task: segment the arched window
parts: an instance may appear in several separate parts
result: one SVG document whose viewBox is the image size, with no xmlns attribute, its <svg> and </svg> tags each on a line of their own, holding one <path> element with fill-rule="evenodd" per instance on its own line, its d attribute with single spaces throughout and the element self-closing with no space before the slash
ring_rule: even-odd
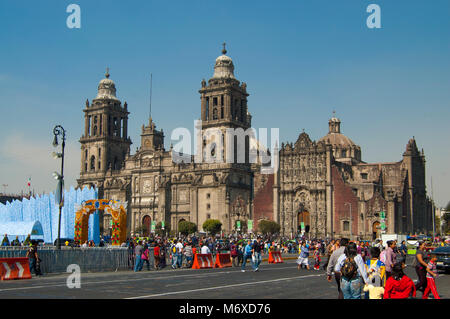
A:
<svg viewBox="0 0 450 319">
<path fill-rule="evenodd" d="M 95 171 L 95 156 L 91 156 L 90 163 L 90 169 L 91 171 Z"/>
</svg>

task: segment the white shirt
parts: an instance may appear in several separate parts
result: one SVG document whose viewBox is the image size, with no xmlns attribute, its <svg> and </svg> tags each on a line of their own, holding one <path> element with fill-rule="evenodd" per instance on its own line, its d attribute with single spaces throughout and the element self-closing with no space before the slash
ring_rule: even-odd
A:
<svg viewBox="0 0 450 319">
<path fill-rule="evenodd" d="M 177 250 L 177 252 L 181 253 L 182 252 L 184 247 L 182 243 L 178 242 L 175 246 Z"/>
<path fill-rule="evenodd" d="M 211 253 L 209 248 L 207 247 L 209 246 L 204 245 L 201 249 L 201 254 L 209 254 Z"/>
</svg>

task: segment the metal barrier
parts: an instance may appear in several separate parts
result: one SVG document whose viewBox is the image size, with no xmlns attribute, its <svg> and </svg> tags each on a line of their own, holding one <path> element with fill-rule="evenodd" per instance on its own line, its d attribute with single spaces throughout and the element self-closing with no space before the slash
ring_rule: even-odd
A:
<svg viewBox="0 0 450 319">
<path fill-rule="evenodd" d="M 80 266 L 82 272 L 94 272 L 109 271 L 126 270 L 134 267 L 134 262 L 130 264 L 131 258 L 133 254 L 125 247 L 116 247 L 118 248 L 104 247 L 77 248 L 61 247 L 60 251 L 52 247 L 44 247 L 38 247 L 38 255 L 41 260 L 41 271 L 43 274 L 48 273 L 65 273 L 69 264 L 76 264 Z M 0 258 L 17 257 L 25 257 L 29 247 L 0 247 Z M 154 265 L 153 248 L 150 248 L 150 265 Z"/>
</svg>

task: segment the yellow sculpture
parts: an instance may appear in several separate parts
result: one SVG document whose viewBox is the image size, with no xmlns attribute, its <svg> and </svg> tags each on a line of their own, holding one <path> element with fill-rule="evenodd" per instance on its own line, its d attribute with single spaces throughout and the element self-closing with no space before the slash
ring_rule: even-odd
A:
<svg viewBox="0 0 450 319">
<path fill-rule="evenodd" d="M 110 214 L 112 218 L 112 234 L 111 238 L 113 246 L 119 246 L 126 241 L 127 221 L 127 215 L 126 210 L 127 206 L 127 202 L 122 203 L 114 200 L 99 199 L 97 200 L 90 200 L 83 202 L 81 206 L 78 206 L 75 215 L 75 242 L 82 244 L 88 240 L 88 226 L 90 214 L 94 213 L 98 210 L 104 211 L 105 214 Z"/>
</svg>

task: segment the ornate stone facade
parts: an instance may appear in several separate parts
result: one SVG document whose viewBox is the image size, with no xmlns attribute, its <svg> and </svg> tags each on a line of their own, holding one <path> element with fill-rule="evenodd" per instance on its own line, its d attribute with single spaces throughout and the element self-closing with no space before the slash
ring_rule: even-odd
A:
<svg viewBox="0 0 450 319">
<path fill-rule="evenodd" d="M 294 235 L 301 231 L 300 225 L 302 221 L 312 237 L 338 237 L 343 236 L 364 239 L 380 238 L 380 212 L 386 212 L 386 233 L 412 234 L 417 233 L 428 233 L 431 229 L 431 203 L 426 195 L 425 180 L 425 158 L 423 152 L 418 151 L 415 140 L 411 139 L 408 143 L 402 160 L 398 162 L 369 164 L 361 161 L 361 148 L 340 132 L 340 119 L 333 117 L 329 122 L 329 133 L 314 143 L 305 132 L 301 133 L 296 143 L 283 143 L 280 152 L 280 170 L 275 176 L 274 191 L 274 203 L 281 203 L 274 206 L 275 219 L 281 224 L 283 234 Z"/>
<path fill-rule="evenodd" d="M 126 131 L 128 115 L 127 104 L 122 107 L 116 96 L 115 84 L 107 74 L 105 79 L 100 82 L 96 99 L 91 104 L 87 101 L 85 111 L 85 133 L 80 140 L 82 152 L 81 161 L 82 165 L 78 186 L 93 185 L 99 188 L 99 196 L 128 202 L 128 230 L 130 234 L 147 234 L 151 221 L 159 222 L 163 221 L 177 233 L 179 222 L 184 220 L 194 222 L 201 232 L 204 221 L 208 219 L 219 219 L 225 232 L 233 232 L 236 228 L 236 221 L 240 220 L 243 226 L 252 215 L 253 177 L 254 168 L 249 164 L 249 143 L 246 139 L 244 162 L 234 161 L 230 164 L 225 156 L 238 157 L 238 153 L 222 154 L 224 162 L 203 160 L 214 158 L 213 150 L 204 148 L 197 150 L 201 160 L 194 163 L 194 157 L 189 155 L 184 163 L 175 163 L 172 157 L 183 155 L 164 148 L 164 130 L 157 130 L 154 121 L 150 119 L 148 125 L 142 127 L 141 146 L 134 155 L 130 155 L 130 141 Z M 204 144 L 213 145 L 204 132 L 208 128 L 218 129 L 223 133 L 229 128 L 247 130 L 251 125 L 251 116 L 247 108 L 247 92 L 245 83 L 241 83 L 235 78 L 233 62 L 224 49 L 223 54 L 217 58 L 213 77 L 207 83 L 203 79 L 200 90 L 202 127 L 199 127 Z M 109 220 L 107 216 L 101 216 L 102 233 L 109 234 Z M 94 164 L 90 165 L 91 157 Z"/>
</svg>

